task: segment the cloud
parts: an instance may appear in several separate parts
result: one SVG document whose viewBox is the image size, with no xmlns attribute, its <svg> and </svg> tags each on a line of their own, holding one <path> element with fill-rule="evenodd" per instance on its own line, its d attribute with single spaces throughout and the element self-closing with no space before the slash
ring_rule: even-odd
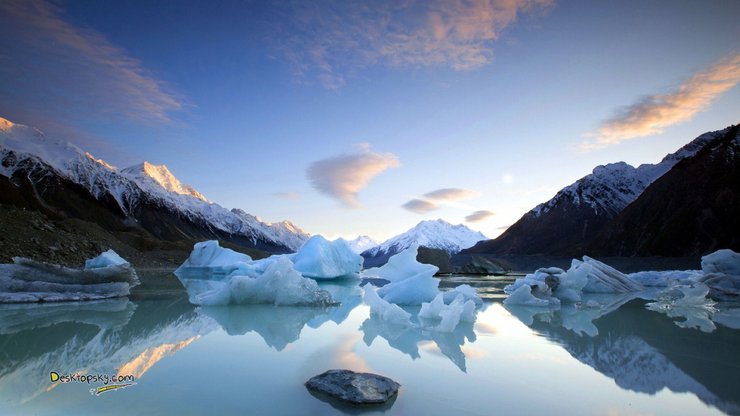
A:
<svg viewBox="0 0 740 416">
<path fill-rule="evenodd" d="M 347 208 L 357 208 L 361 206 L 357 198 L 360 191 L 365 188 L 372 179 L 387 169 L 401 166 L 397 156 L 390 153 L 378 153 L 367 150 L 358 154 L 346 154 L 314 162 L 309 166 L 306 173 L 311 184 L 318 192 L 337 199 Z"/>
<path fill-rule="evenodd" d="M 91 29 L 78 27 L 65 21 L 61 9 L 53 3 L 43 0 L 0 1 L 0 98 L 0 107 L 21 106 L 44 117 L 53 117 L 58 120 L 84 115 L 105 116 L 150 122 L 170 122 L 170 112 L 181 110 L 184 105 L 182 99 L 168 90 L 164 83 L 153 76 L 143 67 L 142 63 L 111 43 L 101 34 Z"/>
<path fill-rule="evenodd" d="M 696 73 L 671 93 L 646 96 L 635 103 L 622 109 L 612 118 L 603 122 L 597 131 L 583 135 L 594 140 L 584 140 L 581 144 L 582 149 L 600 148 L 619 143 L 623 141 L 662 133 L 667 127 L 690 120 L 698 113 L 708 108 L 717 98 L 740 82 L 740 54 L 735 54 L 716 63 L 706 70 Z"/>
<path fill-rule="evenodd" d="M 507 27 L 513 24 L 521 14 L 544 9 L 553 4 L 552 0 L 420 0 L 388 1 L 378 0 L 360 1 L 330 0 L 311 2 L 297 0 L 286 4 L 281 12 L 288 17 L 273 37 L 278 51 L 293 67 L 299 78 L 316 78 L 325 88 L 336 89 L 346 84 L 346 79 L 371 66 L 375 65 L 396 68 L 442 67 L 460 71 L 475 69 L 488 64 L 493 59 L 493 43 Z"/>
<path fill-rule="evenodd" d="M 435 200 L 452 201 L 473 197 L 479 194 L 475 191 L 458 188 L 443 188 L 437 190 L 426 193 L 423 197 Z"/>
<path fill-rule="evenodd" d="M 495 213 L 491 211 L 485 210 L 479 210 L 465 217 L 465 221 L 470 223 L 481 222 L 486 220 L 495 215 Z"/>
<path fill-rule="evenodd" d="M 429 201 L 421 199 L 413 199 L 401 205 L 404 209 L 420 214 L 426 213 L 437 209 L 440 207 L 439 205 Z"/>
</svg>

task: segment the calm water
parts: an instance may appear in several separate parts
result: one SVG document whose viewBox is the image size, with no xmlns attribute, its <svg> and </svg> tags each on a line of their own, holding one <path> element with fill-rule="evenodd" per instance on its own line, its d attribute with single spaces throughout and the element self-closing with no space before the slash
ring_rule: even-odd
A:
<svg viewBox="0 0 740 416">
<path fill-rule="evenodd" d="M 613 307 L 586 311 L 564 309 L 556 312 L 527 308 L 506 309 L 501 303 L 504 280 L 457 277 L 443 282 L 442 288 L 465 282 L 475 285 L 488 304 L 474 324 L 460 325 L 453 334 L 391 328 L 369 315 L 369 309 L 361 303 L 359 287 L 334 283 L 325 287 L 344 302 L 339 307 L 321 308 L 257 306 L 201 308 L 190 305 L 182 291 L 149 291 L 125 300 L 80 304 L 34 305 L 2 305 L 0 313 L 0 414 L 117 414 L 136 415 L 241 414 L 314 415 L 359 412 L 312 396 L 302 384 L 310 377 L 332 368 L 346 368 L 383 374 L 403 384 L 398 397 L 391 406 L 359 413 L 415 415 L 568 414 L 604 415 L 683 414 L 740 414 L 740 330 L 735 329 L 740 310 L 724 304 L 717 315 L 691 317 L 703 330 L 682 328 L 675 323 L 684 320 L 647 310 L 643 299 L 613 298 Z M 102 383 L 51 383 L 49 372 L 135 375 L 136 385 L 94 396 L 89 391 Z"/>
</svg>

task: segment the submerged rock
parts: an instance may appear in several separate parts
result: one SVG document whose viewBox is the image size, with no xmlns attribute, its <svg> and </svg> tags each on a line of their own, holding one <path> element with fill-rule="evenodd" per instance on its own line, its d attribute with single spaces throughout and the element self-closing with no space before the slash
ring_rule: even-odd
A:
<svg viewBox="0 0 740 416">
<path fill-rule="evenodd" d="M 341 370 L 336 369 L 329 370 L 308 380 L 305 385 L 308 389 L 320 392 L 349 403 L 361 405 L 366 404 L 381 404 L 386 402 L 392 398 L 397 394 L 400 384 L 386 377 L 370 373 L 357 373 L 350 370 Z"/>
</svg>

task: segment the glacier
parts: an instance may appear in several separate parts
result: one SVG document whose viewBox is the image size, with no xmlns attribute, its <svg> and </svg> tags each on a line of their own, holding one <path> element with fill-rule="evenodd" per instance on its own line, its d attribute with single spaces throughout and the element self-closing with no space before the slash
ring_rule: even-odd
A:
<svg viewBox="0 0 740 416">
<path fill-rule="evenodd" d="M 125 260 L 112 250 L 108 250 L 97 257 L 87 260 L 84 269 L 76 269 L 37 261 L 20 257 L 13 257 L 14 264 L 0 264 L 0 303 L 52 302 L 67 301 L 86 301 L 128 296 L 131 288 L 140 283 L 134 268 Z"/>
</svg>

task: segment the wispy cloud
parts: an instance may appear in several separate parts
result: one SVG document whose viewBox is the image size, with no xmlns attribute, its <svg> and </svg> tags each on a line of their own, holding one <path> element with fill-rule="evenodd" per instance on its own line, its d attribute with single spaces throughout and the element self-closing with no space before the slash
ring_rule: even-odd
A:
<svg viewBox="0 0 740 416">
<path fill-rule="evenodd" d="M 421 196 L 410 200 L 402 205 L 403 208 L 416 213 L 423 214 L 440 208 L 444 205 L 449 205 L 449 203 L 473 197 L 479 195 L 478 191 L 460 188 L 443 188 L 428 192 Z"/>
<path fill-rule="evenodd" d="M 683 83 L 674 92 L 645 96 L 635 103 L 622 109 L 612 118 L 606 121 L 595 131 L 585 135 L 586 139 L 581 144 L 581 148 L 586 149 L 606 147 L 623 141 L 662 133 L 667 127 L 690 120 L 698 113 L 706 109 L 721 95 L 732 88 L 740 82 L 740 54 L 735 54 L 716 63 L 704 71 L 696 73 Z"/>
<path fill-rule="evenodd" d="M 358 200 L 358 193 L 367 186 L 372 179 L 387 169 L 400 166 L 399 159 L 394 154 L 373 152 L 368 149 L 360 153 L 342 155 L 314 162 L 309 166 L 306 173 L 311 184 L 317 191 L 340 201 L 345 207 L 358 209 L 361 205 Z"/>
<path fill-rule="evenodd" d="M 481 222 L 486 220 L 495 215 L 495 213 L 491 211 L 485 210 L 478 210 L 471 214 L 466 216 L 464 221 L 471 223 Z"/>
<path fill-rule="evenodd" d="M 183 100 L 168 90 L 164 84 L 145 69 L 141 62 L 110 42 L 100 33 L 88 28 L 77 27 L 64 20 L 62 10 L 53 3 L 43 0 L 0 1 L 0 98 L 3 107 L 21 106 L 47 117 L 54 117 L 59 120 L 72 115 L 90 114 L 153 122 L 170 122 L 170 113 L 183 108 Z"/>
<path fill-rule="evenodd" d="M 413 199 L 401 205 L 404 209 L 420 214 L 426 213 L 437 209 L 440 207 L 439 205 L 429 201 L 421 199 Z"/>
<path fill-rule="evenodd" d="M 471 70 L 488 64 L 493 59 L 493 44 L 503 30 L 515 22 L 519 15 L 548 7 L 553 0 L 421 0 L 386 1 L 378 0 L 360 1 L 342 0 L 309 1 L 290 1 L 284 11 L 289 17 L 289 24 L 281 28 L 277 37 L 279 51 L 293 66 L 297 75 L 303 78 L 317 78 L 326 88 L 335 89 L 345 85 L 346 79 L 373 65 L 400 68 L 443 67 L 458 70 Z"/>
<path fill-rule="evenodd" d="M 436 200 L 451 201 L 464 199 L 473 197 L 479 194 L 477 192 L 472 190 L 457 188 L 444 188 L 433 191 L 424 194 L 425 198 Z"/>
</svg>

